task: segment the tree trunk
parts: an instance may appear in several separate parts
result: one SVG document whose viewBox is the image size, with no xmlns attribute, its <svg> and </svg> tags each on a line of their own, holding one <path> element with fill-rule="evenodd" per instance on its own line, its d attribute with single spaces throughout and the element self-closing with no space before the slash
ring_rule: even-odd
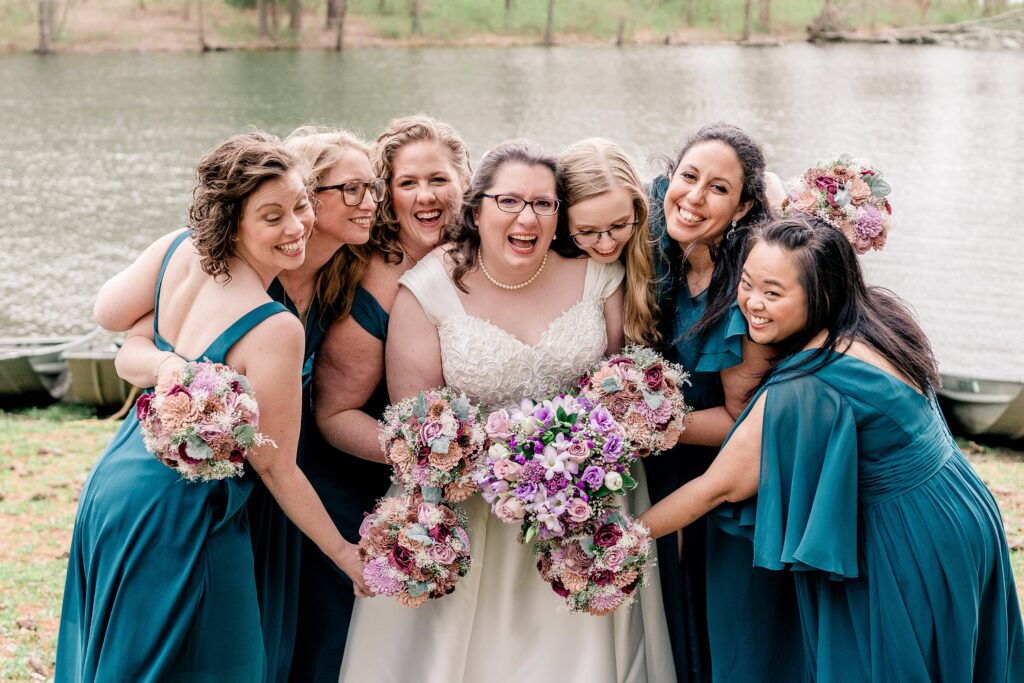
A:
<svg viewBox="0 0 1024 683">
<path fill-rule="evenodd" d="M 205 25 L 204 6 L 205 0 L 197 0 L 198 33 L 199 47 L 201 52 L 206 52 L 210 50 L 210 48 L 205 38 Z"/>
<path fill-rule="evenodd" d="M 291 0 L 291 4 L 289 22 L 289 29 L 293 35 L 297 36 L 300 34 L 302 26 L 302 0 Z"/>
<path fill-rule="evenodd" d="M 260 37 L 267 37 L 269 33 L 269 27 L 268 23 L 269 13 L 269 3 L 273 0 L 257 0 L 257 4 L 259 32 Z"/>
<path fill-rule="evenodd" d="M 760 0 L 760 11 L 759 16 L 760 30 L 765 33 L 771 33 L 771 0 Z"/>
<path fill-rule="evenodd" d="M 421 0 L 410 0 L 411 32 L 414 35 L 419 35 L 421 31 Z"/>
<path fill-rule="evenodd" d="M 341 51 L 343 48 L 343 33 L 348 4 L 347 0 L 338 0 L 338 14 L 336 24 L 335 51 Z"/>
<path fill-rule="evenodd" d="M 624 40 L 624 35 L 626 23 L 626 18 L 620 18 L 618 24 L 615 45 L 619 47 L 623 46 Z"/>
<path fill-rule="evenodd" d="M 917 4 L 919 21 L 918 20 L 919 25 L 924 26 L 926 22 L 926 14 L 931 4 L 930 0 L 917 0 Z"/>
<path fill-rule="evenodd" d="M 327 0 L 326 5 L 326 9 L 325 28 L 329 29 L 331 28 L 335 28 L 338 20 L 338 13 L 337 0 Z"/>
<path fill-rule="evenodd" d="M 39 26 L 39 43 L 37 51 L 40 54 L 51 54 L 54 52 L 53 45 L 53 34 L 55 13 L 53 6 L 54 0 L 39 0 L 38 4 Z"/>
<path fill-rule="evenodd" d="M 749 40 L 750 34 L 750 17 L 752 0 L 744 0 L 743 28 L 741 40 L 745 42 Z"/>
<path fill-rule="evenodd" d="M 553 45 L 553 16 L 555 0 L 548 0 L 547 17 L 544 36 L 544 45 L 550 46 Z"/>
<path fill-rule="evenodd" d="M 278 0 L 268 0 L 270 8 L 270 23 L 272 32 L 275 36 L 278 34 L 279 26 Z"/>
<path fill-rule="evenodd" d="M 695 0 L 683 0 L 682 7 L 685 25 L 692 28 L 694 20 L 694 8 Z"/>
</svg>

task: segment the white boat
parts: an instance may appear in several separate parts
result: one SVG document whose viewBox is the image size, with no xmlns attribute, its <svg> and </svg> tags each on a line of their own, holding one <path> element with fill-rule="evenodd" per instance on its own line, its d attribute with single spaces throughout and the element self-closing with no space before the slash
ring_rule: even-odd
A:
<svg viewBox="0 0 1024 683">
<path fill-rule="evenodd" d="M 62 400 L 67 403 L 85 404 L 103 410 L 115 410 L 122 407 L 133 394 L 133 385 L 117 376 L 114 360 L 122 340 L 106 332 L 102 332 L 90 340 L 88 344 L 63 352 L 63 359 L 67 365 L 70 378 L 70 383 Z"/>
<path fill-rule="evenodd" d="M 970 436 L 995 436 L 1013 440 L 1024 439 L 1024 382 L 986 379 L 942 373 L 943 386 L 937 391 L 944 408 L 954 425 Z"/>
<path fill-rule="evenodd" d="M 67 390 L 70 380 L 66 364 L 62 358 L 64 353 L 86 345 L 99 333 L 100 328 L 96 328 L 85 335 L 71 336 L 0 338 L 0 407 L 13 407 L 44 404 L 59 400 Z"/>
</svg>

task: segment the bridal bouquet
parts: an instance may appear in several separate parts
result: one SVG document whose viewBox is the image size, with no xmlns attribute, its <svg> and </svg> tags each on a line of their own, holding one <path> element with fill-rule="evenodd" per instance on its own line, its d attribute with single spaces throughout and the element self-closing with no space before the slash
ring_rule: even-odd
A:
<svg viewBox="0 0 1024 683">
<path fill-rule="evenodd" d="M 387 408 L 383 416 L 379 438 L 388 463 L 393 467 L 393 481 L 411 494 L 425 487 L 443 488 L 442 499 L 452 502 L 463 501 L 476 490 L 472 475 L 475 457 L 485 445 L 486 439 L 479 408 L 471 404 L 466 395 L 457 395 L 447 388 L 425 390 L 413 398 L 406 399 Z"/>
<path fill-rule="evenodd" d="M 418 607 L 430 598 L 440 598 L 453 591 L 458 580 L 467 574 L 471 566 L 467 516 L 460 508 L 440 503 L 440 489 L 427 488 L 424 492 L 382 499 L 371 514 L 365 517 L 360 527 L 359 556 L 366 563 L 363 574 L 367 584 L 378 595 L 395 596 L 403 606 Z"/>
<path fill-rule="evenodd" d="M 489 415 L 485 428 L 492 444 L 480 460 L 475 479 L 495 515 L 505 523 L 521 523 L 520 542 L 527 543 L 536 538 L 544 540 L 566 536 L 583 530 L 591 519 L 605 509 L 616 505 L 614 494 L 624 493 L 638 485 L 628 472 L 637 455 L 628 446 L 623 428 L 607 408 L 586 398 L 562 393 L 539 403 L 526 400 L 513 412 L 498 410 Z"/>
<path fill-rule="evenodd" d="M 643 525 L 617 510 L 607 510 L 593 519 L 584 531 L 566 537 L 535 543 L 534 549 L 539 558 L 537 564 L 540 574 L 564 600 L 570 611 L 602 616 L 609 614 L 619 607 L 631 603 L 637 588 L 646 584 L 645 573 L 650 563 L 650 539 L 648 531 Z"/>
<path fill-rule="evenodd" d="M 667 361 L 648 347 L 633 345 L 602 362 L 580 381 L 580 394 L 593 402 L 603 404 L 623 427 L 627 441 L 641 458 L 675 446 L 684 427 L 685 416 L 689 411 L 680 388 L 687 380 L 688 376 L 681 366 Z"/>
<path fill-rule="evenodd" d="M 225 365 L 205 361 L 189 363 L 168 382 L 163 383 L 152 393 L 142 394 L 136 404 L 136 411 L 146 448 L 163 463 L 176 470 L 188 481 L 210 481 L 243 475 L 245 458 L 254 447 L 275 443 L 258 432 L 259 410 L 248 380 Z"/>
<path fill-rule="evenodd" d="M 836 158 L 822 161 L 795 180 L 783 201 L 782 207 L 784 214 L 796 210 L 821 219 L 844 234 L 860 255 L 871 249 L 879 250 L 884 246 L 891 220 L 892 208 L 887 198 L 892 189 L 879 170 L 864 161 L 843 153 Z"/>
</svg>

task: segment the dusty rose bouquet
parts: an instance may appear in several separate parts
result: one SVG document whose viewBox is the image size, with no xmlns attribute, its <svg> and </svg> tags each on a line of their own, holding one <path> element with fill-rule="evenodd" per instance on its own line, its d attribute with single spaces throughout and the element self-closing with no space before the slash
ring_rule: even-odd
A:
<svg viewBox="0 0 1024 683">
<path fill-rule="evenodd" d="M 394 596 L 405 607 L 418 607 L 429 599 L 442 597 L 453 591 L 458 580 L 467 574 L 471 566 L 467 516 L 460 508 L 440 503 L 440 489 L 428 488 L 423 492 L 382 499 L 371 514 L 365 517 L 360 529 L 359 556 L 366 563 L 363 574 L 367 584 L 378 595 Z"/>
<path fill-rule="evenodd" d="M 245 461 L 252 449 L 267 444 L 276 446 L 273 441 L 259 433 L 259 409 L 250 384 L 245 377 L 223 364 L 202 361 L 189 363 L 174 375 L 169 382 L 164 382 L 152 393 L 144 393 L 136 402 L 136 415 L 139 420 L 146 448 L 162 462 L 178 472 L 189 481 L 212 481 L 243 475 Z"/>
<path fill-rule="evenodd" d="M 640 458 L 675 446 L 684 427 L 685 416 L 689 411 L 682 392 L 682 385 L 687 382 L 688 376 L 681 366 L 667 361 L 650 348 L 632 345 L 602 362 L 580 380 L 580 393 L 593 402 L 604 405 L 623 427 L 627 441 Z"/>
<path fill-rule="evenodd" d="M 618 608 L 632 603 L 636 589 L 646 584 L 646 572 L 651 562 L 649 531 L 644 526 L 618 510 L 606 510 L 593 519 L 585 530 L 567 537 L 536 542 L 533 549 L 538 557 L 537 566 L 541 576 L 564 601 L 570 611 L 587 613 L 597 616 L 608 615 Z"/>
<path fill-rule="evenodd" d="M 425 487 L 442 488 L 442 499 L 451 502 L 461 502 L 477 490 L 472 475 L 475 458 L 487 442 L 480 410 L 463 394 L 456 394 L 448 388 L 423 390 L 416 397 L 403 400 L 388 407 L 383 416 L 379 438 L 388 463 L 393 466 L 393 481 L 409 493 L 415 493 Z"/>
<path fill-rule="evenodd" d="M 892 190 L 880 171 L 867 163 L 844 153 L 835 158 L 821 161 L 792 182 L 782 205 L 783 213 L 788 214 L 795 210 L 819 218 L 844 234 L 860 255 L 872 249 L 879 250 L 884 246 L 891 221 L 892 208 L 887 197 Z"/>
<path fill-rule="evenodd" d="M 637 483 L 630 475 L 629 468 L 637 457 L 626 442 L 624 430 L 607 408 L 586 398 L 562 393 L 538 403 L 526 399 L 513 411 L 500 410 L 490 413 L 485 428 L 492 443 L 479 462 L 475 478 L 484 498 L 498 518 L 507 523 L 521 524 L 520 542 L 527 543 L 536 538 L 543 540 L 565 536 L 582 530 L 593 517 L 604 509 L 618 505 L 614 496 L 636 487 Z"/>
</svg>

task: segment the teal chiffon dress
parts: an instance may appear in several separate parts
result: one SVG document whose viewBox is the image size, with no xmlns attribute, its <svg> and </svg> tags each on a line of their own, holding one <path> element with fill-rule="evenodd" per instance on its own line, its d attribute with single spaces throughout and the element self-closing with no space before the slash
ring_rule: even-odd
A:
<svg viewBox="0 0 1024 683">
<path fill-rule="evenodd" d="M 828 351 L 822 368 L 814 351 L 804 351 L 784 361 L 758 394 L 765 394 L 759 491 L 755 499 L 719 507 L 709 517 L 708 598 L 713 673 L 716 681 L 764 680 L 837 682 L 876 681 L 1024 681 L 1024 631 L 1002 521 L 994 499 L 953 441 L 934 401 L 891 375 L 854 357 Z"/>
<path fill-rule="evenodd" d="M 298 625 L 290 680 L 296 683 L 337 683 L 355 599 L 351 580 L 309 540 L 304 538 L 302 542 L 302 556 L 297 607 Z M 328 444 L 311 419 L 306 426 L 306 439 L 303 448 L 302 467 L 343 537 L 354 543 L 359 541 L 358 529 L 366 513 L 370 512 L 379 498 L 384 496 L 390 484 L 390 468 L 382 464 L 365 460 L 337 450 Z M 366 289 L 357 287 L 350 314 L 363 329 L 382 342 L 386 341 L 389 315 Z M 387 388 L 382 381 L 363 410 L 372 416 L 380 417 L 388 402 Z"/>
<path fill-rule="evenodd" d="M 253 484 L 247 477 L 190 484 L 146 450 L 134 411 L 126 420 L 91 472 L 81 493 L 70 552 L 59 631 L 55 681 L 90 683 L 103 681 L 219 683 L 225 681 L 264 681 L 265 663 L 246 505 Z M 246 314 L 222 333 L 199 358 L 223 363 L 230 348 L 259 323 L 286 309 L 271 301 Z M 167 252 L 157 285 L 154 328 L 155 342 L 161 350 L 174 350 L 157 332 L 160 287 L 169 257 L 188 234 L 184 232 Z"/>
</svg>

